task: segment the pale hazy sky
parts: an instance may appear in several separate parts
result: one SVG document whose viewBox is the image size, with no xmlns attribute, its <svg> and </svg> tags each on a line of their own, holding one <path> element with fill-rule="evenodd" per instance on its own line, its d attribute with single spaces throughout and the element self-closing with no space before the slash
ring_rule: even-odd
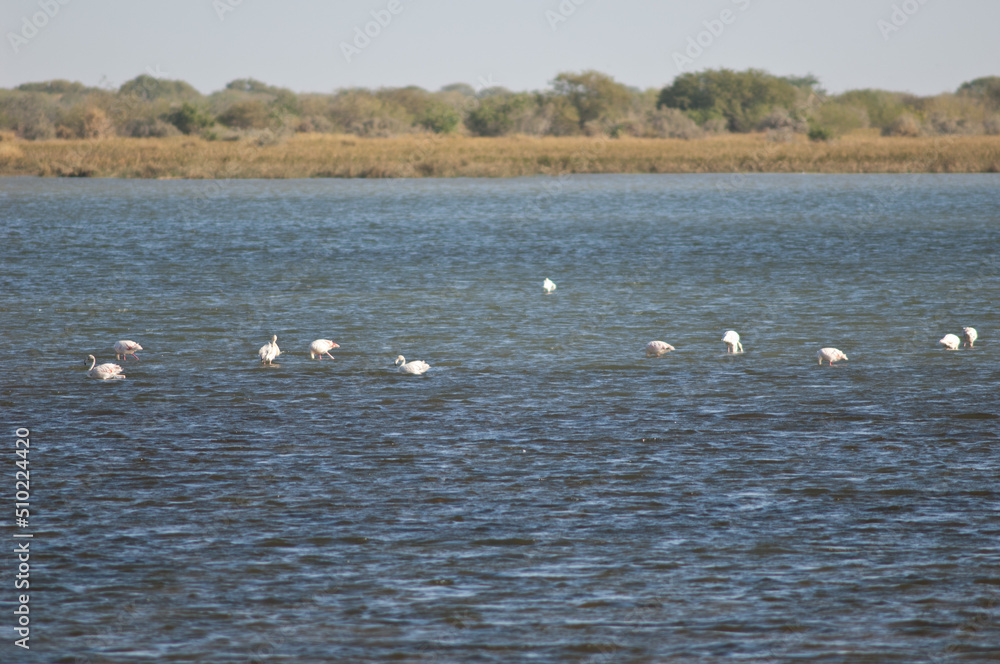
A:
<svg viewBox="0 0 1000 664">
<path fill-rule="evenodd" d="M 205 93 L 220 89 L 232 79 L 250 77 L 299 92 L 329 92 L 339 88 L 417 85 L 432 91 L 451 83 L 500 85 L 515 90 L 543 90 L 559 72 L 595 69 L 638 88 L 664 87 L 681 72 L 724 67 L 739 70 L 754 67 L 779 75 L 814 74 L 829 92 L 871 87 L 927 95 L 953 90 L 964 81 L 1000 73 L 1000 2 L 993 0 L 747 0 L 661 1 L 637 0 L 1 0 L 0 88 L 59 78 L 114 88 L 143 72 L 186 81 Z M 374 37 L 357 38 L 366 29 Z M 345 56 L 343 43 L 355 49 Z"/>
</svg>

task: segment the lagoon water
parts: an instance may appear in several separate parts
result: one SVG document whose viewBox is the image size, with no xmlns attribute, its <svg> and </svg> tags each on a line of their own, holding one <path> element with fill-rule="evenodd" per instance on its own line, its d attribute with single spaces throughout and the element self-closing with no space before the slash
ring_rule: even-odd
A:
<svg viewBox="0 0 1000 664">
<path fill-rule="evenodd" d="M 31 525 L 6 531 L 31 532 L 30 652 L 14 647 L 16 553 L 4 553 L 0 662 L 92 662 L 996 662 L 1000 650 L 1000 176 L 661 175 L 477 180 L 306 181 L 153 181 L 10 179 L 0 181 L 2 389 L 7 501 L 14 502 L 15 429 L 30 428 Z M 115 340 L 134 339 L 144 347 L 118 382 L 86 379 L 85 357 L 112 362 Z M 949 352 L 936 342 L 968 325 L 980 331 L 975 348 Z M 431 363 L 425 377 L 400 376 L 391 365 L 397 354 Z M 336 340 L 335 360 L 309 360 L 308 345 L 316 337 Z M 275 333 L 283 352 L 274 366 L 261 366 L 255 353 Z M 818 367 L 815 352 L 826 345 L 843 349 L 850 360 Z M 677 347 L 661 359 L 646 359 L 642 348 L 655 338 Z M 727 356 L 721 335 L 739 330 L 746 352 Z M 551 296 L 541 290 L 546 276 L 559 285 Z"/>
</svg>

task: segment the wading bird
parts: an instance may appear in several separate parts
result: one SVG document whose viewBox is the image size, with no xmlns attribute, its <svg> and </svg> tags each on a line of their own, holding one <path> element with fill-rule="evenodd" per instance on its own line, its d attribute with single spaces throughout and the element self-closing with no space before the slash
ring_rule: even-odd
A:
<svg viewBox="0 0 1000 664">
<path fill-rule="evenodd" d="M 676 350 L 673 346 L 662 341 L 651 341 L 646 345 L 645 350 L 647 357 L 659 357 L 671 351 Z"/>
<path fill-rule="evenodd" d="M 740 336 L 736 331 L 730 330 L 724 334 L 722 340 L 727 346 L 727 353 L 732 353 L 743 352 L 743 348 L 740 340 Z"/>
<path fill-rule="evenodd" d="M 314 359 L 318 355 L 321 361 L 324 354 L 328 356 L 332 359 L 336 359 L 328 352 L 333 348 L 339 348 L 339 344 L 327 339 L 319 339 L 312 342 L 309 349 L 311 359 Z"/>
<path fill-rule="evenodd" d="M 977 331 L 971 327 L 963 327 L 963 335 L 965 342 L 963 345 L 967 344 L 970 348 L 974 346 L 974 342 L 978 337 Z"/>
<path fill-rule="evenodd" d="M 135 359 L 139 359 L 135 353 L 135 351 L 142 350 L 144 349 L 136 342 L 131 340 L 120 340 L 114 343 L 114 349 L 116 353 L 116 359 L 120 359 L 127 360 L 127 355 L 132 355 Z"/>
<path fill-rule="evenodd" d="M 262 363 L 272 364 L 273 360 L 280 355 L 281 351 L 276 343 L 277 336 L 273 334 L 272 340 L 260 348 L 258 354 Z"/>
<path fill-rule="evenodd" d="M 543 282 L 543 289 L 547 295 L 551 293 L 556 289 L 556 284 L 547 277 Z"/>
<path fill-rule="evenodd" d="M 838 349 L 829 347 L 820 349 L 817 354 L 818 360 L 818 364 L 822 365 L 823 360 L 828 361 L 830 366 L 834 363 L 832 362 L 842 360 L 848 360 L 848 356 Z"/>
<path fill-rule="evenodd" d="M 112 363 L 105 363 L 100 365 L 96 365 L 96 359 L 94 355 L 87 355 L 90 362 L 90 367 L 87 374 L 89 378 L 95 378 L 104 380 L 113 379 L 126 379 L 125 375 L 121 373 L 123 369 L 120 365 Z"/>
<path fill-rule="evenodd" d="M 953 334 L 946 334 L 938 343 L 942 344 L 949 350 L 954 350 L 958 349 L 960 342 L 959 337 Z"/>
<path fill-rule="evenodd" d="M 429 364 L 421 360 L 406 362 L 405 357 L 401 355 L 398 355 L 393 365 L 398 366 L 399 372 L 414 375 L 419 375 L 424 373 L 430 368 Z"/>
</svg>

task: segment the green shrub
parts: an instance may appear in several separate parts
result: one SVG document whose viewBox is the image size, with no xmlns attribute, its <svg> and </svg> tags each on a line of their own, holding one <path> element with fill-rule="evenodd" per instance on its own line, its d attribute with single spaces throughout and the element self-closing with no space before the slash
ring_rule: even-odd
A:
<svg viewBox="0 0 1000 664">
<path fill-rule="evenodd" d="M 248 100 L 233 104 L 224 112 L 218 116 L 218 121 L 227 126 L 239 129 L 265 129 L 270 125 L 271 115 L 268 107 L 262 102 L 255 100 Z"/>
<path fill-rule="evenodd" d="M 819 125 L 812 125 L 808 132 L 808 138 L 812 141 L 830 141 L 835 137 L 835 133 L 831 128 Z"/>
<path fill-rule="evenodd" d="M 868 123 L 866 109 L 836 101 L 827 101 L 816 108 L 813 113 L 813 124 L 819 126 L 827 128 L 836 135 L 842 135 L 851 131 L 867 127 Z"/>
<path fill-rule="evenodd" d="M 214 120 L 208 114 L 203 112 L 191 104 L 184 102 L 180 107 L 170 112 L 164 119 L 175 126 L 178 130 L 184 134 L 188 134 L 195 133 L 213 124 Z"/>
<path fill-rule="evenodd" d="M 786 79 L 774 76 L 760 70 L 750 69 L 744 72 L 736 72 L 725 68 L 695 73 L 687 73 L 677 77 L 671 85 L 663 88 L 659 96 L 657 106 L 678 109 L 689 112 L 700 125 L 712 117 L 723 117 L 727 122 L 728 130 L 736 132 L 747 132 L 753 129 L 775 108 L 793 109 L 799 97 L 799 89 Z"/>
<path fill-rule="evenodd" d="M 436 133 L 450 133 L 454 131 L 461 122 L 461 117 L 456 110 L 444 104 L 439 103 L 435 103 L 428 106 L 418 121 L 419 125 Z"/>
</svg>

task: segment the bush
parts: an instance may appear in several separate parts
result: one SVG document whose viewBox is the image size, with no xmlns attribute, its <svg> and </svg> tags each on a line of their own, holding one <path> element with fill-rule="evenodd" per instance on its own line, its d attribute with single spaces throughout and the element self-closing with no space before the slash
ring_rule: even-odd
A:
<svg viewBox="0 0 1000 664">
<path fill-rule="evenodd" d="M 814 110 L 812 114 L 813 125 L 827 128 L 836 136 L 842 135 L 854 130 L 868 127 L 867 113 L 864 108 L 835 101 L 828 101 Z"/>
<path fill-rule="evenodd" d="M 84 114 L 83 123 L 83 138 L 105 138 L 113 133 L 113 124 L 103 109 L 91 107 L 87 109 Z"/>
<path fill-rule="evenodd" d="M 78 95 L 96 91 L 96 88 L 89 88 L 78 82 L 72 82 L 62 79 L 57 79 L 44 82 L 20 84 L 16 89 L 20 91 L 31 92 L 40 92 L 58 95 L 76 94 Z"/>
<path fill-rule="evenodd" d="M 320 115 L 308 115 L 301 118 L 294 130 L 299 133 L 335 133 L 335 128 L 333 124 L 327 117 Z"/>
<path fill-rule="evenodd" d="M 776 130 L 788 133 L 805 133 L 809 130 L 809 126 L 807 122 L 795 116 L 786 109 L 775 108 L 758 123 L 757 130 Z"/>
<path fill-rule="evenodd" d="M 661 108 L 650 113 L 647 120 L 649 131 L 646 135 L 652 137 L 690 139 L 701 137 L 705 132 L 687 115 L 677 109 L 669 108 Z"/>
<path fill-rule="evenodd" d="M 708 118 L 701 126 L 703 130 L 711 134 L 722 134 L 728 132 L 728 123 L 725 119 L 718 117 Z"/>
<path fill-rule="evenodd" d="M 564 99 L 576 110 L 579 127 L 589 135 L 604 134 L 621 121 L 629 109 L 634 94 L 624 85 L 615 81 L 610 76 L 591 70 L 577 74 L 561 72 L 553 81 L 552 97 Z"/>
<path fill-rule="evenodd" d="M 363 136 L 388 136 L 409 131 L 412 126 L 413 118 L 397 103 L 380 98 L 370 91 L 363 89 L 340 90 L 331 100 L 327 108 L 327 116 L 338 131 Z"/>
<path fill-rule="evenodd" d="M 170 112 L 164 119 L 175 127 L 184 134 L 189 134 L 194 133 L 214 124 L 214 120 L 207 114 L 185 101 L 180 107 Z"/>
<path fill-rule="evenodd" d="M 982 104 L 991 110 L 1000 110 L 1000 77 L 996 76 L 989 76 L 976 79 L 962 84 L 958 89 L 957 94 L 972 98 Z"/>
<path fill-rule="evenodd" d="M 127 121 L 121 129 L 122 134 L 129 137 L 146 138 L 160 138 L 180 135 L 181 133 L 174 125 L 159 118 L 135 118 Z"/>
<path fill-rule="evenodd" d="M 532 97 L 526 94 L 501 93 L 488 96 L 480 100 L 479 104 L 468 112 L 465 122 L 466 126 L 473 134 L 481 136 L 499 136 L 512 133 L 525 113 L 530 111 L 534 101 Z"/>
<path fill-rule="evenodd" d="M 440 103 L 430 104 L 418 121 L 419 125 L 436 133 L 451 133 L 458 127 L 461 122 L 461 117 L 457 111 L 450 107 Z"/>
<path fill-rule="evenodd" d="M 912 114 L 904 113 L 894 120 L 887 128 L 883 130 L 882 134 L 886 136 L 915 137 L 920 135 L 921 131 L 920 124 Z"/>
<path fill-rule="evenodd" d="M 907 108 L 903 102 L 903 95 L 886 91 L 865 89 L 849 91 L 828 100 L 828 104 L 832 102 L 842 107 L 857 109 L 860 118 L 864 119 L 868 126 L 879 128 L 885 135 L 889 130 L 890 126 L 902 115 L 907 112 Z"/>
<path fill-rule="evenodd" d="M 831 128 L 818 125 L 813 125 L 808 132 L 808 138 L 812 141 L 830 141 L 835 137 L 835 133 Z"/>
<path fill-rule="evenodd" d="M 271 115 L 266 105 L 258 100 L 250 100 L 235 103 L 224 112 L 218 116 L 218 121 L 227 126 L 239 129 L 264 129 L 268 127 L 271 119 Z"/>
<path fill-rule="evenodd" d="M 749 132 L 774 108 L 792 109 L 799 98 L 799 89 L 787 80 L 753 69 L 742 72 L 721 69 L 695 73 L 687 73 L 677 77 L 671 85 L 663 88 L 659 96 L 657 106 L 678 109 L 692 113 L 702 123 L 713 117 L 724 117 L 731 132 Z"/>
<path fill-rule="evenodd" d="M 143 74 L 125 83 L 120 87 L 118 92 L 120 96 L 133 97 L 145 101 L 152 101 L 162 98 L 173 100 L 196 99 L 202 96 L 194 87 L 183 81 L 174 81 L 156 78 Z"/>
</svg>

